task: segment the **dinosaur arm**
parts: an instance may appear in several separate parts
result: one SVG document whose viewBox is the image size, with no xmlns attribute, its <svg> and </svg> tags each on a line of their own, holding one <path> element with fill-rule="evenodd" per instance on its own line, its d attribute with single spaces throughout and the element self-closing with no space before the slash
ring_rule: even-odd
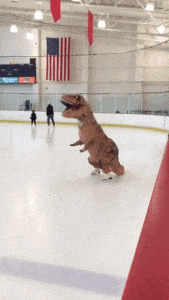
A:
<svg viewBox="0 0 169 300">
<path fill-rule="evenodd" d="M 83 142 L 80 140 L 78 140 L 78 141 L 72 144 L 70 144 L 70 146 L 74 146 L 83 145 Z"/>
<path fill-rule="evenodd" d="M 84 147 L 84 148 L 80 150 L 80 152 L 84 152 L 90 148 L 94 143 L 93 139 L 92 141 L 91 139 Z"/>
</svg>

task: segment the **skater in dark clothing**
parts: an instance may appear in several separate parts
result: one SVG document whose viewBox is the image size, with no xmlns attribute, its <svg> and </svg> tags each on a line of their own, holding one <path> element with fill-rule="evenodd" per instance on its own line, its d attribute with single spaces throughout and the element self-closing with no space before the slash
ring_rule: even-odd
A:
<svg viewBox="0 0 169 300">
<path fill-rule="evenodd" d="M 31 120 L 31 125 L 34 123 L 36 126 L 36 122 L 37 116 L 36 118 L 35 110 L 32 110 L 32 113 L 30 118 Z"/>
<path fill-rule="evenodd" d="M 51 104 L 51 102 L 47 107 L 46 111 L 47 119 L 47 123 L 49 127 L 50 123 L 50 118 L 53 124 L 53 127 L 55 125 L 54 118 L 53 119 L 54 115 L 53 106 Z"/>
</svg>

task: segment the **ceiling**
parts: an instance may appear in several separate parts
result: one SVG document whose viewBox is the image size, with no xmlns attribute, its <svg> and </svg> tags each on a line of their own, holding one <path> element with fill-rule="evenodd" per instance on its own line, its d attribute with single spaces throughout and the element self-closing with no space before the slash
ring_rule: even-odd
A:
<svg viewBox="0 0 169 300">
<path fill-rule="evenodd" d="M 145 9 L 148 0 L 80 0 L 80 2 L 73 2 L 70 0 L 61 0 L 61 19 L 56 23 L 54 23 L 50 10 L 50 0 L 17 0 L 1 0 L 0 9 L 0 20 L 1 24 L 7 24 L 11 25 L 12 23 L 21 24 L 25 23 L 25 26 L 37 28 L 42 28 L 45 26 L 51 27 L 65 25 L 87 28 L 87 14 L 89 9 L 94 15 L 94 30 L 109 31 L 113 33 L 122 34 L 126 38 L 147 40 L 154 41 L 158 41 L 159 37 L 163 41 L 167 40 L 169 36 L 169 0 L 159 0 L 153 1 L 155 8 L 154 12 L 147 12 Z M 42 10 L 44 16 L 42 21 L 38 21 L 34 19 L 34 13 L 37 8 Z M 100 29 L 97 27 L 97 23 L 100 18 L 106 20 L 106 29 Z M 160 25 L 165 25 L 166 29 L 164 34 L 159 34 L 156 28 Z"/>
</svg>

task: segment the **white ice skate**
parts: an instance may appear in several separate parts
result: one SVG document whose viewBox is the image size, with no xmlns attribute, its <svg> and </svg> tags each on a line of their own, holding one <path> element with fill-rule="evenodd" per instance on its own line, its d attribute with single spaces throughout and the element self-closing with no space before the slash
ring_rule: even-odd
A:
<svg viewBox="0 0 169 300">
<path fill-rule="evenodd" d="M 111 172 L 107 174 L 104 174 L 102 180 L 111 180 L 112 179 L 112 175 Z"/>
<path fill-rule="evenodd" d="M 93 175 L 97 175 L 100 174 L 100 169 L 99 168 L 95 168 L 91 173 L 92 177 Z"/>
</svg>

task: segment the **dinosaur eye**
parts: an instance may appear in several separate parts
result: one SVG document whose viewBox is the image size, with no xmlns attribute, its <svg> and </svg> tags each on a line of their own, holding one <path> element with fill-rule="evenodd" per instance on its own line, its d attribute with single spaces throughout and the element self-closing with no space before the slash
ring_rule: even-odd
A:
<svg viewBox="0 0 169 300">
<path fill-rule="evenodd" d="M 76 98 L 79 102 L 80 100 L 80 96 L 76 96 Z"/>
</svg>

